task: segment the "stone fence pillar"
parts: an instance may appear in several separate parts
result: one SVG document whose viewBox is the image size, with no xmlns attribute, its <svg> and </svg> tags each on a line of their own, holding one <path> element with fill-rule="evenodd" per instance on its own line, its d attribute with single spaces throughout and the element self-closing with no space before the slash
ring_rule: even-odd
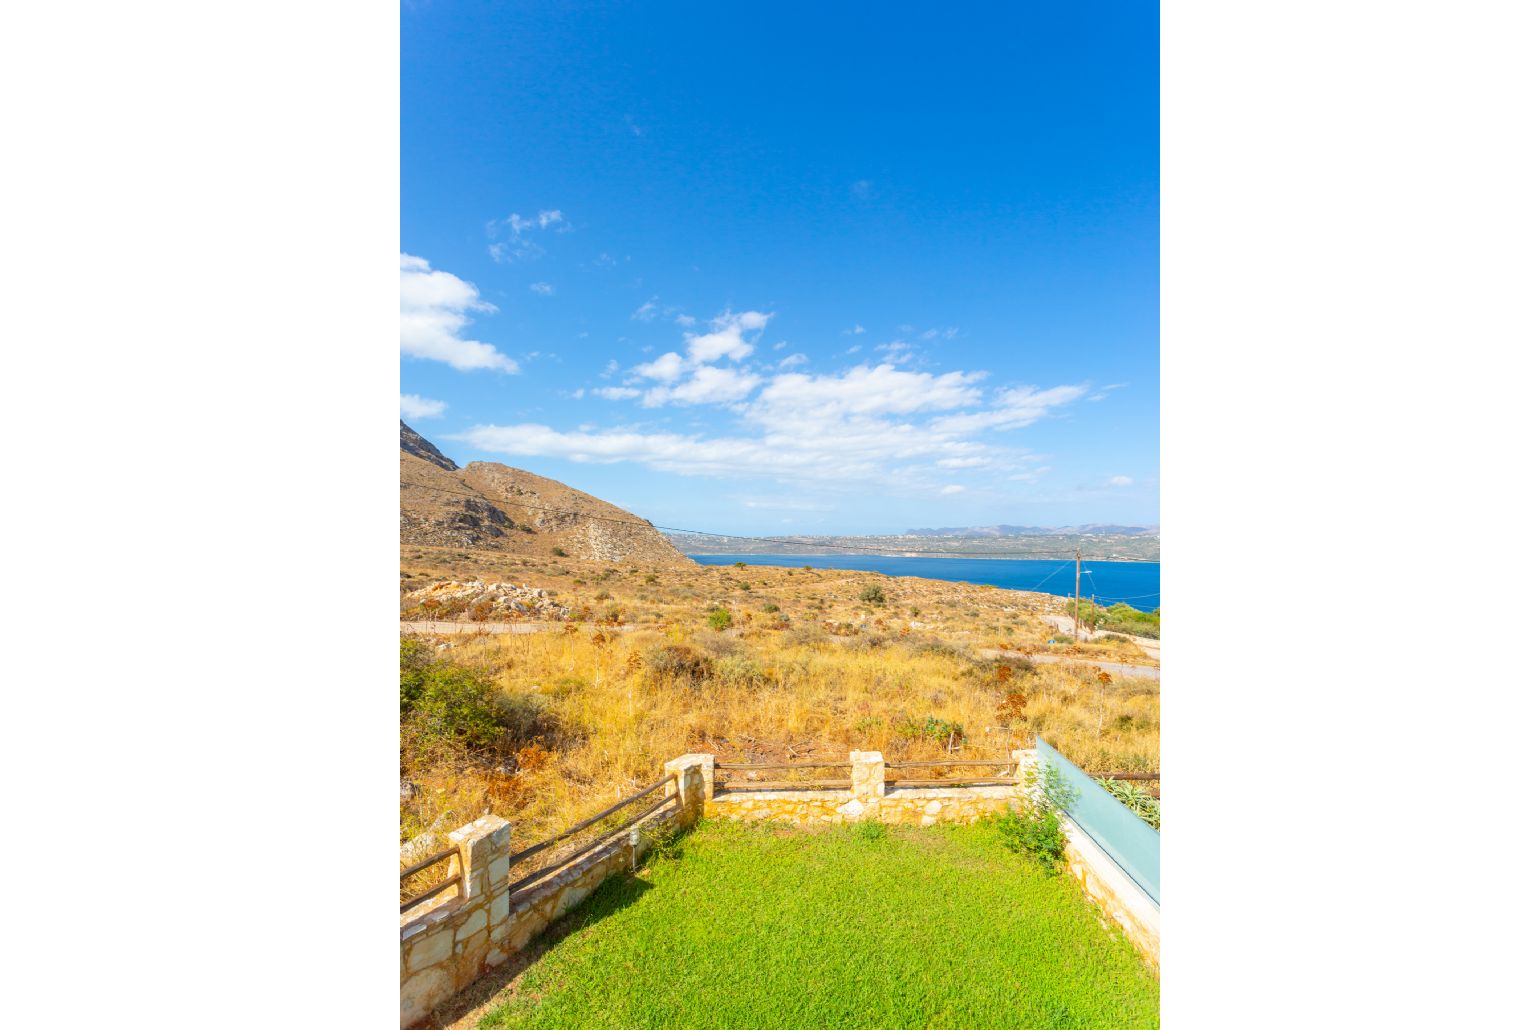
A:
<svg viewBox="0 0 1540 1030">
<path fill-rule="evenodd" d="M 885 762 L 881 752 L 873 752 L 851 751 L 850 756 L 852 771 L 852 794 L 855 799 L 879 799 L 884 796 L 885 786 Z"/>
<path fill-rule="evenodd" d="M 425 911 L 404 914 L 401 929 L 401 1027 L 407 1027 L 425 1018 L 432 1007 L 474 981 L 488 967 L 502 963 L 507 957 L 499 948 L 508 931 L 509 900 L 505 885 L 508 877 L 511 829 L 508 821 L 489 814 L 446 835 L 459 852 L 450 859 L 450 870 L 461 878 L 459 896 L 421 906 Z"/>
<path fill-rule="evenodd" d="M 674 777 L 665 789 L 669 796 L 678 795 L 681 813 L 679 825 L 683 827 L 695 823 L 702 815 L 706 799 L 711 795 L 714 785 L 714 754 L 686 754 L 667 762 L 664 769 Z"/>
</svg>

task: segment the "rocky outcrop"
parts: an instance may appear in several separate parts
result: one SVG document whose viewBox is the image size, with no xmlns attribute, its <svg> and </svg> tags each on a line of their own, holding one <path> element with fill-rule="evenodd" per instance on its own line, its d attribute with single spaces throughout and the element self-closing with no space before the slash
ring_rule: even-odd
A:
<svg viewBox="0 0 1540 1030">
<path fill-rule="evenodd" d="M 475 580 L 467 582 L 450 581 L 438 583 L 408 593 L 401 598 L 402 619 L 464 620 L 475 621 L 508 621 L 519 619 L 566 620 L 571 609 L 558 603 L 547 590 L 505 583 L 487 583 Z"/>
<path fill-rule="evenodd" d="M 473 462 L 462 469 L 403 422 L 401 426 L 400 540 L 402 544 L 492 550 L 548 558 L 558 551 L 573 558 L 599 561 L 675 565 L 693 564 L 645 519 L 557 481 L 494 462 Z"/>
<path fill-rule="evenodd" d="M 431 443 L 417 433 L 402 421 L 400 425 L 400 446 L 402 451 L 413 455 L 448 471 L 458 471 L 458 466 L 444 455 Z"/>
</svg>

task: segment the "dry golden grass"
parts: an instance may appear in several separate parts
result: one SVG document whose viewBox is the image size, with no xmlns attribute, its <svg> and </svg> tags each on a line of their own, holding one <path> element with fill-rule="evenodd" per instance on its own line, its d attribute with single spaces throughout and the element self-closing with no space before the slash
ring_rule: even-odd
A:
<svg viewBox="0 0 1540 1030">
<path fill-rule="evenodd" d="M 627 633 L 589 623 L 566 631 L 448 637 L 443 657 L 485 671 L 506 694 L 539 695 L 553 729 L 498 770 L 487 763 L 418 765 L 405 755 L 403 773 L 422 788 L 402 809 L 402 837 L 454 828 L 490 810 L 514 823 L 516 842 L 550 835 L 659 777 L 663 762 L 685 752 L 712 752 L 722 761 L 844 758 L 851 749 L 880 750 L 891 759 L 943 757 L 946 744 L 914 733 L 929 717 L 962 725 L 966 739 L 953 757 L 1001 757 L 1039 731 L 1084 769 L 1158 770 L 1159 682 L 1116 678 L 1103 684 L 1092 666 L 980 658 L 981 649 L 1040 649 L 1052 631 L 1034 613 L 1061 609 L 1059 599 L 984 587 L 854 572 L 757 567 L 675 570 L 403 548 L 403 569 L 416 587 L 436 578 L 501 580 L 554 589 L 563 603 L 599 617 L 614 606 L 623 610 Z M 657 673 L 646 658 L 666 644 L 689 647 L 713 657 L 714 674 L 696 687 Z M 1144 662 L 1133 644 L 1111 642 L 1078 647 L 1080 654 Z M 731 610 L 734 625 L 722 633 L 707 629 L 707 613 L 716 606 Z M 887 597 L 883 605 L 863 604 L 857 595 L 876 582 Z"/>
</svg>

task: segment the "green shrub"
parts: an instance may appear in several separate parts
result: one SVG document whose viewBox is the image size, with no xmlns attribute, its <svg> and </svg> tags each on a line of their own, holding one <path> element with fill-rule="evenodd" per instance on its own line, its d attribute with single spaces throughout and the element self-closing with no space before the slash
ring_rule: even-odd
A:
<svg viewBox="0 0 1540 1030">
<path fill-rule="evenodd" d="M 1118 800 L 1156 830 L 1160 830 L 1160 804 L 1159 799 L 1148 793 L 1133 782 L 1125 780 L 1099 779 L 1098 783 Z"/>
<path fill-rule="evenodd" d="M 766 613 L 776 613 L 780 611 L 780 607 L 773 602 L 766 602 L 762 607 L 762 611 Z"/>
<path fill-rule="evenodd" d="M 683 853 L 682 839 L 684 835 L 682 830 L 669 823 L 651 825 L 641 831 L 649 845 L 649 859 L 672 861 L 679 859 Z"/>
<path fill-rule="evenodd" d="M 567 557 L 567 553 L 563 548 L 556 546 L 557 547 L 552 547 L 551 552 L 555 557 Z"/>
<path fill-rule="evenodd" d="M 879 842 L 885 840 L 887 836 L 887 828 L 884 824 L 875 822 L 860 822 L 855 829 L 855 836 L 860 840 L 866 842 Z"/>
<path fill-rule="evenodd" d="M 711 610 L 708 614 L 708 624 L 710 628 L 718 632 L 724 631 L 731 626 L 733 621 L 731 613 L 727 609 L 719 607 Z"/>
<path fill-rule="evenodd" d="M 1158 639 L 1160 635 L 1160 609 L 1151 612 L 1144 612 L 1122 602 L 1104 608 L 1092 604 L 1088 601 L 1081 601 L 1079 609 L 1081 622 L 1085 627 Z M 1065 612 L 1073 616 L 1076 611 L 1074 601 L 1066 602 Z"/>
<path fill-rule="evenodd" d="M 996 825 L 1008 849 L 1033 859 L 1049 870 L 1057 869 L 1062 860 L 1066 840 L 1058 814 L 1046 806 L 1028 808 L 1022 811 L 1010 811 L 998 817 Z"/>
<path fill-rule="evenodd" d="M 898 728 L 900 735 L 910 739 L 930 738 L 950 747 L 965 742 L 964 726 L 960 723 L 946 720 L 933 716 L 927 716 L 923 723 L 910 719 L 904 720 Z"/>
<path fill-rule="evenodd" d="M 423 641 L 411 638 L 402 638 L 400 642 L 400 712 L 404 717 L 420 698 L 427 670 L 435 663 L 434 649 Z"/>
<path fill-rule="evenodd" d="M 743 569 L 747 567 L 747 563 L 740 561 L 733 563 L 733 567 L 739 569 Z"/>
<path fill-rule="evenodd" d="M 1030 770 L 1026 780 L 1031 800 L 1023 810 L 1009 812 L 999 818 L 997 824 L 1007 847 L 1038 862 L 1048 869 L 1057 869 L 1062 861 L 1066 841 L 1059 812 L 1071 807 L 1079 795 L 1078 790 L 1067 783 L 1058 767 L 1040 765 Z"/>
<path fill-rule="evenodd" d="M 436 664 L 424 670 L 409 707 L 403 711 L 404 735 L 419 753 L 453 748 L 474 751 L 487 751 L 504 736 L 498 695 L 491 682 L 473 670 L 447 664 Z"/>
<path fill-rule="evenodd" d="M 873 585 L 862 590 L 858 598 L 864 602 L 879 606 L 885 604 L 886 599 L 884 594 L 880 587 Z"/>
</svg>

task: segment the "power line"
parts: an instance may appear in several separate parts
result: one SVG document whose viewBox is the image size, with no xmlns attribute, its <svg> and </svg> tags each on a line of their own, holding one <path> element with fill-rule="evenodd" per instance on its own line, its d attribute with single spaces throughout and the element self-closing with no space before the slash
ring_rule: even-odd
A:
<svg viewBox="0 0 1540 1030">
<path fill-rule="evenodd" d="M 744 536 L 660 525 L 639 518 L 628 520 L 538 505 L 512 499 L 494 499 L 481 494 L 447 490 L 419 484 L 405 484 L 404 487 L 484 501 L 521 506 L 533 510 L 566 515 L 622 525 L 644 527 L 659 531 L 725 539 L 834 549 L 837 553 L 868 552 L 891 556 L 896 551 L 912 554 L 921 554 L 951 557 L 1060 559 L 1062 555 L 1051 552 L 977 552 L 926 550 L 904 546 L 884 547 L 864 547 L 859 545 L 825 543 L 793 537 Z M 1158 559 L 1144 559 L 1112 557 L 1086 560 L 1136 564 L 1159 564 Z"/>
</svg>

